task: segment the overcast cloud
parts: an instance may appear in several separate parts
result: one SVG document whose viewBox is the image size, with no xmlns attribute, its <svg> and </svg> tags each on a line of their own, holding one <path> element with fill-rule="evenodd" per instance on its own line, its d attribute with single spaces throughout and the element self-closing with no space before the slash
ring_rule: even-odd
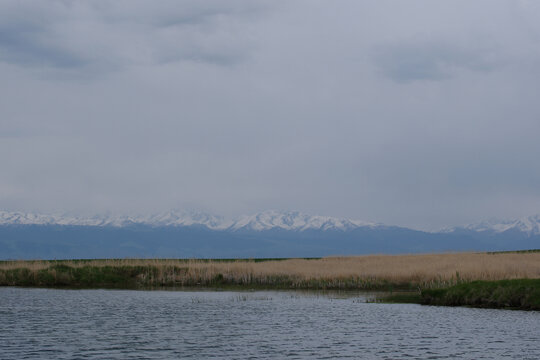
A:
<svg viewBox="0 0 540 360">
<path fill-rule="evenodd" d="M 540 212 L 540 2 L 534 0 L 438 1 L 316 1 L 52 1 L 0 1 L 0 208 L 8 210 L 79 213 L 149 213 L 172 209 L 199 209 L 231 217 L 267 209 L 298 210 L 313 214 L 339 216 L 428 229 L 471 222 L 490 217 L 519 217 Z"/>
</svg>

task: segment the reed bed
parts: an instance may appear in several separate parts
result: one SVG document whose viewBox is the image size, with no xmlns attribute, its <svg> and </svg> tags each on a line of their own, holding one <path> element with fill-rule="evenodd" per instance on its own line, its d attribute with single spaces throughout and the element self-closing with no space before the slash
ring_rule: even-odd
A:
<svg viewBox="0 0 540 360">
<path fill-rule="evenodd" d="M 540 279 L 540 252 L 526 253 L 462 253 L 403 255 L 379 255 L 340 257 L 329 257 L 318 259 L 294 259 L 259 261 L 251 260 L 196 260 L 174 259 L 129 259 L 34 261 L 0 261 L 0 285 L 38 286 L 129 287 L 190 286 L 230 286 L 272 288 L 298 288 L 337 289 L 440 288 L 475 280 Z"/>
</svg>

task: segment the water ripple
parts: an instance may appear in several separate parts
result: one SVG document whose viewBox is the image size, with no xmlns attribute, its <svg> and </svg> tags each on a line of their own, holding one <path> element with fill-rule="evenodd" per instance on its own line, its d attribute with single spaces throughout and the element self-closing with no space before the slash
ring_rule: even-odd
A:
<svg viewBox="0 0 540 360">
<path fill-rule="evenodd" d="M 276 358 L 309 359 L 363 358 L 384 359 L 408 358 L 415 359 L 540 359 L 540 312 L 530 312 L 459 308 L 427 307 L 403 304 L 366 304 L 361 296 L 351 297 L 313 296 L 287 292 L 201 292 L 74 290 L 0 288 L 0 359 L 123 359 L 204 358 L 257 359 Z"/>
</svg>

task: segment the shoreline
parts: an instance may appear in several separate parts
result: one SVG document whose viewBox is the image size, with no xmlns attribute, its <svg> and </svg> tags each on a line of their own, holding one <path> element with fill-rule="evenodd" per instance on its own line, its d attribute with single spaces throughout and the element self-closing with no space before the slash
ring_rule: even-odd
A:
<svg viewBox="0 0 540 360">
<path fill-rule="evenodd" d="M 215 292 L 228 292 L 289 291 L 310 294 L 352 294 L 359 293 L 372 295 L 372 299 L 367 299 L 365 303 L 412 304 L 435 306 L 463 307 L 512 310 L 540 311 L 540 279 L 515 279 L 514 280 L 492 281 L 480 281 L 452 286 L 447 288 L 413 290 L 401 288 L 375 288 L 369 289 L 345 288 L 300 288 L 226 285 L 211 287 L 197 285 L 178 287 L 165 286 L 151 287 L 134 287 L 101 285 L 91 286 L 61 286 L 55 285 L 51 286 L 35 285 L 0 285 L 1 288 L 51 289 L 56 290 L 115 290 L 148 291 Z M 522 283 L 528 283 L 525 288 Z M 488 292 L 485 288 L 491 288 Z"/>
<path fill-rule="evenodd" d="M 13 261 L 0 261 L 0 286 L 11 286 L 68 289 L 115 289 L 148 290 L 277 290 L 385 292 L 376 302 L 414 303 L 428 305 L 466 306 L 531 310 L 540 310 L 540 252 L 523 252 L 519 253 L 465 253 L 410 255 L 376 255 L 352 257 L 334 257 L 314 259 L 222 259 L 218 260 L 162 259 L 45 260 Z"/>
<path fill-rule="evenodd" d="M 540 311 L 540 279 L 514 279 L 510 280 L 488 281 L 475 281 L 468 283 L 464 283 L 445 288 L 431 289 L 422 289 L 418 292 L 414 293 L 396 293 L 381 297 L 379 301 L 385 303 L 411 303 L 423 305 L 439 306 L 460 307 L 518 310 L 527 310 Z"/>
</svg>

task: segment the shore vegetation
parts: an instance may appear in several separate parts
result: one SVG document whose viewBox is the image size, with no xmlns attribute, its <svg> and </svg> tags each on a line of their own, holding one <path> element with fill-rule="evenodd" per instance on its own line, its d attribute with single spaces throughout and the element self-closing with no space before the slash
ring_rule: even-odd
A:
<svg viewBox="0 0 540 360">
<path fill-rule="evenodd" d="M 540 279 L 540 252 L 507 252 L 503 253 L 460 253 L 405 255 L 378 255 L 300 259 L 109 259 L 83 260 L 28 260 L 0 262 L 0 286 L 111 287 L 135 288 L 162 287 L 224 287 L 229 286 L 267 288 L 313 289 L 413 290 L 447 288 L 451 286 L 479 280 L 488 281 L 516 279 Z"/>
</svg>

